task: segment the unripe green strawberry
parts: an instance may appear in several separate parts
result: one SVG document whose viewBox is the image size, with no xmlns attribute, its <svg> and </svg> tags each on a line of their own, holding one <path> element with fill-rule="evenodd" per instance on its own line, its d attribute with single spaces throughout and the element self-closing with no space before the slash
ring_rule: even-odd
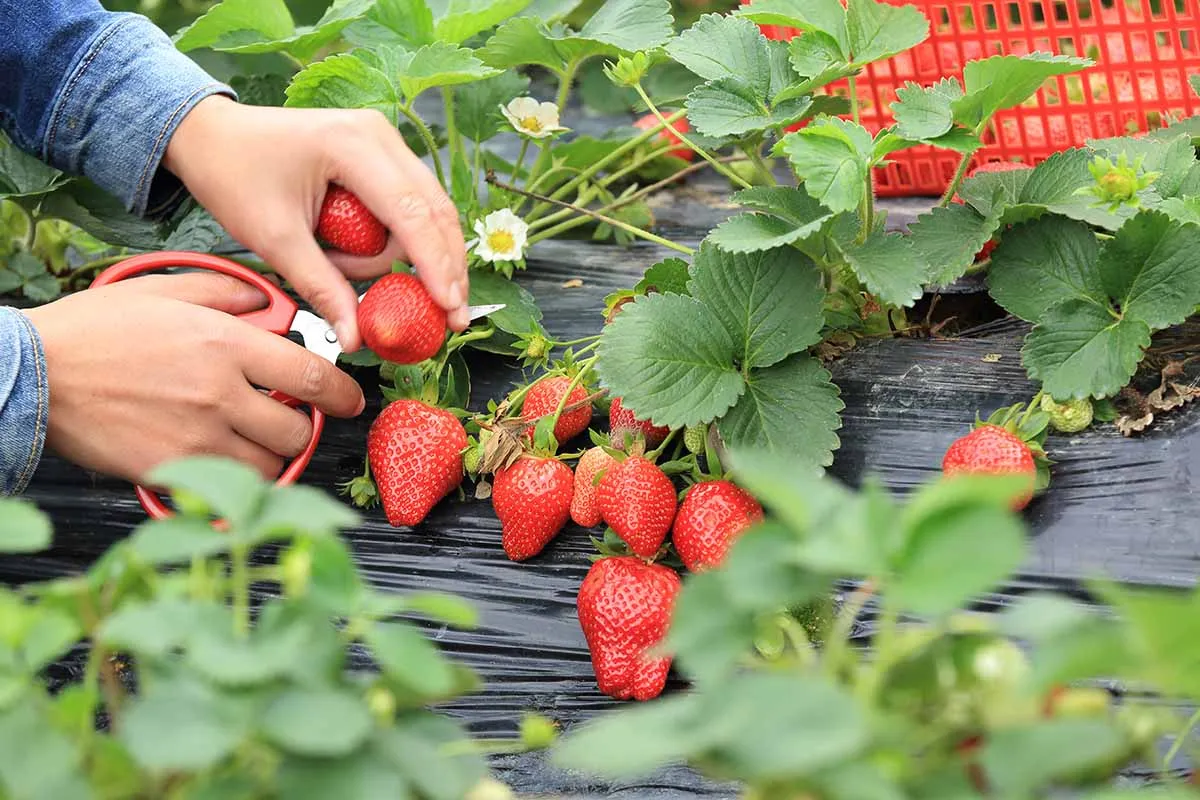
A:
<svg viewBox="0 0 1200 800">
<path fill-rule="evenodd" d="M 1081 431 L 1089 427 L 1093 419 L 1094 411 L 1090 398 L 1085 398 L 1078 400 L 1069 400 L 1061 403 L 1056 401 L 1048 395 L 1043 395 L 1040 404 L 1041 410 L 1046 412 L 1050 418 L 1050 424 L 1055 430 L 1065 433 L 1072 433 Z"/>
<path fill-rule="evenodd" d="M 693 454 L 698 454 L 705 451 L 705 442 L 707 434 L 707 429 L 705 425 L 701 424 L 689 426 L 685 429 L 683 439 L 686 449 Z"/>
</svg>

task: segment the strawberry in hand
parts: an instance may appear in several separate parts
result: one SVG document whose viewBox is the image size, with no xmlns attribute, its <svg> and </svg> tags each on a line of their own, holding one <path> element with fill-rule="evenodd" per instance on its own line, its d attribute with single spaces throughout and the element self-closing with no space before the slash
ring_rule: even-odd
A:
<svg viewBox="0 0 1200 800">
<path fill-rule="evenodd" d="M 651 657 L 648 651 L 660 644 L 668 630 L 675 601 L 681 586 L 680 578 L 672 569 L 659 564 L 650 564 L 631 555 L 600 558 L 591 567 L 580 588 L 577 598 L 578 618 L 588 646 L 598 687 L 603 693 L 616 699 L 650 700 L 658 696 L 664 688 L 671 664 L 670 656 Z"/>
<path fill-rule="evenodd" d="M 449 411 L 413 399 L 401 399 L 393 402 L 384 408 L 371 426 L 368 436 L 368 460 L 387 519 L 392 526 L 414 526 L 423 521 L 435 505 L 461 484 L 463 476 L 462 452 L 468 445 L 466 432 L 461 422 Z"/>
<path fill-rule="evenodd" d="M 384 251 L 389 235 L 388 230 L 366 207 L 355 194 L 337 185 L 331 185 L 326 192 L 319 215 L 316 232 L 320 238 L 336 249 L 351 255 L 373 257 Z"/>
<path fill-rule="evenodd" d="M 436 355 L 445 341 L 447 328 L 447 314 L 432 298 L 419 279 L 409 273 L 389 273 L 374 283 L 365 294 L 358 307 L 357 320 L 362 337 L 367 346 L 384 360 L 407 365 L 419 363 Z"/>
</svg>

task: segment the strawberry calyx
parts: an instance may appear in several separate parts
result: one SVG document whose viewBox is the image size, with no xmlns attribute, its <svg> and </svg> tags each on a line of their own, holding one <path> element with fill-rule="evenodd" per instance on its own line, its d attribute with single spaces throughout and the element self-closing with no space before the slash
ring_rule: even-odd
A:
<svg viewBox="0 0 1200 800">
<path fill-rule="evenodd" d="M 369 458 L 364 458 L 364 469 L 363 473 L 349 480 L 336 484 L 340 494 L 348 496 L 354 505 L 361 508 L 370 508 L 377 504 L 380 498 L 377 486 L 372 478 Z"/>
<path fill-rule="evenodd" d="M 985 421 L 976 414 L 975 429 L 986 426 L 992 426 L 1002 428 L 1020 439 L 1029 449 L 1033 457 L 1036 469 L 1034 492 L 1038 493 L 1046 489 L 1050 482 L 1050 468 L 1054 463 L 1045 450 L 1044 445 L 1049 430 L 1050 414 L 1040 408 L 1043 392 L 1038 392 L 1029 403 L 1019 403 L 996 410 Z"/>
</svg>

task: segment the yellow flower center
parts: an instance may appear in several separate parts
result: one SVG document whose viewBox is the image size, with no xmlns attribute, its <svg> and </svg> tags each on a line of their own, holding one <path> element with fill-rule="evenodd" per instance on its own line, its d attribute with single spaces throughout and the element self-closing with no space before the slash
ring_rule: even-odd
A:
<svg viewBox="0 0 1200 800">
<path fill-rule="evenodd" d="M 515 243 L 513 235 L 509 232 L 504 230 L 498 230 L 488 234 L 487 239 L 488 245 L 493 251 L 505 253 L 510 252 L 514 249 Z"/>
<path fill-rule="evenodd" d="M 526 130 L 533 133 L 538 133 L 542 131 L 544 126 L 538 118 L 534 116 L 529 116 L 521 119 L 520 122 L 522 127 Z"/>
</svg>

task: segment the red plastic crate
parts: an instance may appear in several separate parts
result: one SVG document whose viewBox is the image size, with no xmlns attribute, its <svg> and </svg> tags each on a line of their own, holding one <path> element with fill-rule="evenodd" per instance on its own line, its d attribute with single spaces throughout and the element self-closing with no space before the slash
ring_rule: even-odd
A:
<svg viewBox="0 0 1200 800">
<path fill-rule="evenodd" d="M 885 0 L 894 5 L 913 5 L 930 19 L 930 38 L 910 51 L 867 67 L 857 78 L 861 122 L 872 134 L 894 122 L 890 106 L 896 99 L 896 89 L 911 81 L 925 86 L 949 75 L 961 80 L 964 62 L 1001 54 L 1021 55 L 1034 51 L 1091 57 L 1097 65 L 1077 74 L 1052 78 L 1025 105 L 998 113 L 983 136 L 984 146 L 975 154 L 975 163 L 1001 160 L 1035 164 L 1064 149 L 1085 144 L 1087 140 L 1142 132 L 1190 116 L 1200 110 L 1200 101 L 1188 86 L 1188 76 L 1200 73 L 1200 0 Z M 876 193 L 885 196 L 936 195 L 945 190 L 959 161 L 956 153 L 924 146 L 891 155 L 893 163 L 876 171 Z M 760 28 L 768 38 L 786 40 L 801 33 L 793 29 L 763 24 Z M 827 93 L 848 95 L 848 80 L 827 86 Z"/>
</svg>

